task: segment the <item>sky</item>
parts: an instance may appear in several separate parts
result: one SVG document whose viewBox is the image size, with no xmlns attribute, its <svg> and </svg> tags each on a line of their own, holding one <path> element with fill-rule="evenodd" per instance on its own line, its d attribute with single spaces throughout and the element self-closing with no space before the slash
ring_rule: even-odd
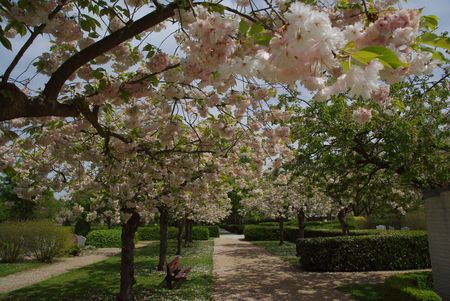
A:
<svg viewBox="0 0 450 301">
<path fill-rule="evenodd" d="M 399 5 L 403 8 L 423 8 L 423 15 L 435 15 L 439 17 L 439 27 L 438 32 L 450 31 L 450 0 L 410 0 Z M 46 39 L 38 39 L 26 53 L 24 57 L 16 68 L 12 75 L 14 77 L 24 71 L 35 58 L 44 52 L 48 51 L 49 44 Z M 9 51 L 0 45 L 0 74 L 2 74 L 9 64 L 20 47 L 23 40 L 19 38 L 12 41 L 13 47 L 13 51 Z M 152 44 L 159 45 L 162 41 L 164 44 L 162 48 L 169 53 L 174 52 L 176 45 L 173 38 L 165 40 L 167 33 L 152 33 L 151 40 Z M 34 89 L 42 87 L 46 79 L 44 76 L 39 76 L 34 79 L 30 87 Z"/>
</svg>

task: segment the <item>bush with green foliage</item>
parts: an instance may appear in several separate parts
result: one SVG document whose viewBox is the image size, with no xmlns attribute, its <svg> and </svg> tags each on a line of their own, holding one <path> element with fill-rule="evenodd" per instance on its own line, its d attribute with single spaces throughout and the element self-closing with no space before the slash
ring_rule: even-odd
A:
<svg viewBox="0 0 450 301">
<path fill-rule="evenodd" d="M 432 276 L 431 272 L 420 272 L 416 273 L 400 274 L 388 277 L 384 282 L 385 290 L 385 300 L 390 301 L 442 301 L 441 297 L 432 290 Z"/>
<path fill-rule="evenodd" d="M 43 220 L 39 221 L 11 222 L 4 223 L 0 225 L 0 257 L 2 261 L 9 262 L 15 262 L 25 255 L 29 255 L 42 262 L 51 262 L 57 256 L 61 255 L 73 245 L 73 238 L 71 233 L 64 227 L 59 226 L 49 221 Z"/>
<path fill-rule="evenodd" d="M 207 226 L 194 226 L 192 230 L 192 239 L 195 240 L 208 240 L 210 235 L 209 234 L 209 230 Z"/>
<path fill-rule="evenodd" d="M 52 262 L 55 257 L 64 253 L 70 246 L 74 244 L 73 239 L 73 235 L 65 228 L 48 221 L 42 220 L 44 221 L 28 221 L 26 225 L 27 229 L 24 233 L 25 246 L 26 250 L 32 254 L 38 261 L 45 262 Z"/>
<path fill-rule="evenodd" d="M 25 231 L 23 222 L 6 222 L 1 224 L 0 225 L 0 260 L 4 262 L 10 263 L 18 261 L 24 254 L 25 250 L 23 234 L 24 230 Z"/>
<path fill-rule="evenodd" d="M 220 230 L 219 226 L 215 225 L 209 225 L 211 226 L 207 226 L 209 231 L 209 236 L 212 237 L 219 237 L 220 235 Z"/>
<path fill-rule="evenodd" d="M 321 272 L 328 271 L 332 272 L 343 271 L 367 271 L 390 270 L 422 269 L 430 267 L 430 259 L 428 249 L 428 241 L 426 232 L 422 231 L 389 231 L 380 235 L 350 236 L 299 239 L 297 242 L 297 256 L 300 256 L 300 264 L 304 270 Z"/>
<path fill-rule="evenodd" d="M 138 233 L 140 241 L 141 240 L 147 241 L 148 240 L 159 240 L 160 238 L 159 227 L 157 226 L 145 226 L 147 227 L 142 227 L 138 228 Z M 168 239 L 176 239 L 178 230 L 176 227 L 169 227 L 168 230 Z"/>
<path fill-rule="evenodd" d="M 279 227 L 268 224 L 258 225 L 245 225 L 244 232 L 245 240 L 254 241 L 262 241 L 279 240 Z M 333 237 L 342 236 L 342 230 L 327 229 L 305 228 L 304 234 L 305 238 L 328 237 Z M 296 241 L 298 237 L 298 227 L 290 226 L 284 226 L 284 240 L 292 242 Z M 350 236 L 374 235 L 382 233 L 381 231 L 377 230 L 354 230 L 350 232 Z"/>
<path fill-rule="evenodd" d="M 67 254 L 71 256 L 79 256 L 81 253 L 81 247 L 77 245 L 75 245 L 71 246 L 67 251 Z"/>
<path fill-rule="evenodd" d="M 121 248 L 121 230 L 117 229 L 110 229 L 108 230 L 95 230 L 90 232 L 87 236 L 86 245 L 90 245 L 99 248 L 106 248 L 110 247 Z M 136 235 L 135 240 L 137 242 L 139 235 Z"/>
</svg>

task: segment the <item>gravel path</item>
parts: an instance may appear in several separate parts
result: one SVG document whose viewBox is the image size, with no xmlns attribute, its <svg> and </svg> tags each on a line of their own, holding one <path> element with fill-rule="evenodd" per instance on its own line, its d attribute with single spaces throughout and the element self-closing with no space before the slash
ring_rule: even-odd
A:
<svg viewBox="0 0 450 301">
<path fill-rule="evenodd" d="M 384 278 L 397 272 L 370 272 L 348 273 L 321 273 L 301 272 L 279 258 L 270 254 L 264 249 L 243 240 L 243 235 L 224 235 L 215 239 L 214 256 L 214 283 L 213 300 L 218 301 L 251 300 L 266 301 L 275 300 L 280 301 L 285 300 L 308 301 L 332 301 L 351 300 L 347 295 L 334 289 L 342 285 L 359 282 L 382 282 Z"/>
<path fill-rule="evenodd" d="M 46 280 L 50 278 L 67 272 L 71 270 L 87 266 L 106 259 L 106 258 L 120 253 L 121 249 L 119 248 L 100 248 L 86 255 L 78 257 L 71 257 L 61 258 L 57 261 L 48 265 L 25 271 L 16 273 L 0 278 L 0 293 L 5 293 L 25 287 Z M 136 247 L 139 248 L 147 245 L 151 242 L 142 241 L 142 242 L 137 243 Z"/>
</svg>

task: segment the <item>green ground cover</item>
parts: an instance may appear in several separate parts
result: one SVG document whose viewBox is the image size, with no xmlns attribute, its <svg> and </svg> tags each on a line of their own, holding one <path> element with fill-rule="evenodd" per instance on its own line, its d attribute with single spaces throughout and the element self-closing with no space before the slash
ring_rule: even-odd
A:
<svg viewBox="0 0 450 301">
<path fill-rule="evenodd" d="M 9 263 L 0 263 L 0 277 L 2 277 L 19 272 L 35 268 L 46 264 L 34 261 L 23 261 L 25 262 Z"/>
<path fill-rule="evenodd" d="M 170 290 L 158 287 L 164 278 L 165 273 L 156 271 L 158 256 L 159 245 L 156 243 L 136 250 L 135 259 L 135 267 L 136 279 L 135 292 L 136 300 L 210 300 L 211 296 L 213 253 L 213 240 L 206 241 L 194 241 L 193 247 L 184 249 L 181 259 L 182 266 L 191 266 L 192 270 L 186 281 L 182 284 L 180 289 Z M 69 301 L 93 301 L 114 300 L 119 288 L 119 278 L 120 256 L 114 256 L 104 261 L 57 276 L 37 284 L 6 294 L 0 295 L 0 301 L 23 301 L 27 300 L 58 301 L 62 300 Z M 169 261 L 174 256 L 176 248 L 176 242 L 170 239 L 168 253 Z"/>
</svg>

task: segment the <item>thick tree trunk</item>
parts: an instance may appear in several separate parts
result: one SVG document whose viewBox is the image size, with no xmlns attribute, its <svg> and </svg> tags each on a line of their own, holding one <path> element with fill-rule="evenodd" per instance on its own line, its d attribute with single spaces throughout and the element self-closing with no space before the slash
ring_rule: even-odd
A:
<svg viewBox="0 0 450 301">
<path fill-rule="evenodd" d="M 279 220 L 279 245 L 283 245 L 284 243 L 284 221 L 281 217 Z"/>
<path fill-rule="evenodd" d="M 185 215 L 184 224 L 185 228 L 184 235 L 184 247 L 188 247 L 189 243 L 189 220 L 187 218 L 187 214 Z"/>
<path fill-rule="evenodd" d="M 181 255 L 182 241 L 183 235 L 184 223 L 183 219 L 180 219 L 178 222 L 177 242 L 177 250 L 176 255 Z"/>
<path fill-rule="evenodd" d="M 343 208 L 339 210 L 337 217 L 341 226 L 342 232 L 344 236 L 348 236 L 349 234 L 349 226 L 347 222 L 346 221 L 347 208 Z"/>
<path fill-rule="evenodd" d="M 134 276 L 134 247 L 135 249 L 134 240 L 135 234 L 138 228 L 140 217 L 138 213 L 132 211 L 132 215 L 128 221 L 122 225 L 121 244 L 122 242 L 121 259 L 120 288 L 120 291 L 117 297 L 117 301 L 130 301 L 134 300 L 132 289 L 133 285 L 135 281 Z"/>
<path fill-rule="evenodd" d="M 298 225 L 299 229 L 298 236 L 299 239 L 303 239 L 305 236 L 305 213 L 303 208 L 301 208 L 297 213 Z"/>
<path fill-rule="evenodd" d="M 192 246 L 193 240 L 193 221 L 191 220 L 188 221 L 189 225 L 188 240 L 190 246 Z"/>
<path fill-rule="evenodd" d="M 159 220 L 160 228 L 160 242 L 159 257 L 159 261 L 157 269 L 158 271 L 162 271 L 164 270 L 164 266 L 166 262 L 168 243 L 168 232 L 169 214 L 168 209 L 165 207 L 158 207 L 158 209 L 160 213 L 160 222 Z"/>
</svg>

